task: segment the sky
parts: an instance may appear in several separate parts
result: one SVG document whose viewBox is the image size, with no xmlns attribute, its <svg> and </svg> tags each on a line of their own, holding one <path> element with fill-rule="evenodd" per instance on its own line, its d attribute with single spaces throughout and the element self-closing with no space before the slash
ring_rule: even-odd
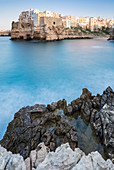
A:
<svg viewBox="0 0 114 170">
<path fill-rule="evenodd" d="M 114 18 L 114 0 L 0 0 L 0 30 L 3 29 L 10 29 L 12 21 L 17 21 L 20 14 L 24 9 L 28 9 L 32 8 L 34 9 L 38 9 L 41 11 L 50 10 L 53 12 L 55 12 L 60 13 L 64 15 L 81 16 L 85 17 L 87 16 L 96 17 L 100 16 L 104 18 Z"/>
</svg>

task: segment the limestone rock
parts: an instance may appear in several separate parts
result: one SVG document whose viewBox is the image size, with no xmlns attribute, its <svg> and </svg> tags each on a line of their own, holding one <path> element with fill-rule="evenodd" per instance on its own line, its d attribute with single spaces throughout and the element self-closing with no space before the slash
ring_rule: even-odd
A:
<svg viewBox="0 0 114 170">
<path fill-rule="evenodd" d="M 52 170 L 113 170 L 114 168 L 114 164 L 109 160 L 105 161 L 102 157 L 97 151 L 95 152 L 93 152 L 86 156 L 79 148 L 77 148 L 73 151 L 70 147 L 68 143 L 67 144 L 61 145 L 61 146 L 57 148 L 55 152 L 49 152 L 45 159 L 41 164 L 39 164 L 36 170 L 46 170 L 46 169 L 50 170 L 54 169 Z"/>
<path fill-rule="evenodd" d="M 16 155 L 15 153 L 14 156 L 11 152 L 7 152 L 7 150 L 0 146 L 0 170 L 26 170 L 25 161 L 24 163 L 23 157 L 18 154 Z"/>
<path fill-rule="evenodd" d="M 48 170 L 53 170 L 51 169 L 55 170 L 64 169 L 64 170 L 71 169 L 80 159 L 84 153 L 79 149 L 76 148 L 74 152 L 70 147 L 68 143 L 67 144 L 61 145 L 61 146 L 57 148 L 55 152 L 50 152 L 46 157 L 44 161 L 44 162 L 41 163 L 37 168 L 37 170 L 41 169 L 42 170 L 46 170 L 48 167 Z"/>
</svg>

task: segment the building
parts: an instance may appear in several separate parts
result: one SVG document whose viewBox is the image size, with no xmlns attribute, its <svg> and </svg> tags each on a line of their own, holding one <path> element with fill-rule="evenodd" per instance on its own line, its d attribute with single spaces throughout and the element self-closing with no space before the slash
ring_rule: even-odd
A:
<svg viewBox="0 0 114 170">
<path fill-rule="evenodd" d="M 30 15 L 30 11 L 24 10 L 20 15 L 19 17 L 21 17 L 22 21 L 26 23 L 28 23 Z"/>
<path fill-rule="evenodd" d="M 55 18 L 59 18 L 59 14 L 57 13 L 53 13 L 53 17 Z"/>
<path fill-rule="evenodd" d="M 33 10 L 33 9 L 30 10 L 30 14 L 31 20 L 35 21 L 34 22 L 34 26 L 38 26 L 39 22 L 39 15 L 40 11 L 37 9 Z"/>
<path fill-rule="evenodd" d="M 44 11 L 45 17 L 53 17 L 53 12 L 49 11 Z"/>
<path fill-rule="evenodd" d="M 63 23 L 61 18 L 47 17 L 41 17 L 40 20 L 40 25 L 42 26 L 46 25 L 48 27 L 52 27 L 52 26 L 56 27 L 59 26 L 63 26 Z"/>
<path fill-rule="evenodd" d="M 29 21 L 30 16 L 32 21 L 33 19 L 34 26 L 38 26 L 39 24 L 39 16 L 40 10 L 36 9 L 30 9 L 29 11 L 25 10 L 22 12 L 20 16 L 23 22 L 28 23 Z"/>
<path fill-rule="evenodd" d="M 93 33 L 94 29 L 94 18 L 92 17 L 90 17 L 89 22 L 89 28 Z"/>
<path fill-rule="evenodd" d="M 71 27 L 70 22 L 70 20 L 66 19 L 62 19 L 63 25 L 65 28 L 70 28 Z"/>
</svg>

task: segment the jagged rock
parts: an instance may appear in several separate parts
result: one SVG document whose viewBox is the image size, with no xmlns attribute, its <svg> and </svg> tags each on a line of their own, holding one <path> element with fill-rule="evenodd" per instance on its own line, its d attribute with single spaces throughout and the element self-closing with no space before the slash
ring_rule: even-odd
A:
<svg viewBox="0 0 114 170">
<path fill-rule="evenodd" d="M 114 106 L 114 91 L 110 88 L 112 87 L 108 87 L 103 93 L 101 97 L 101 108 L 106 104 L 111 105 L 109 106 Z"/>
<path fill-rule="evenodd" d="M 29 157 L 24 161 L 22 157 L 18 154 L 13 154 L 0 146 L 0 170 L 48 170 L 90 170 L 114 170 L 114 165 L 110 159 L 109 161 L 109 159 L 105 161 L 102 157 L 97 151 L 91 153 L 86 156 L 85 153 L 78 148 L 74 148 L 76 149 L 73 151 L 68 143 L 64 144 L 57 148 L 55 152 L 49 152 L 49 148 L 48 148 L 43 144 L 45 143 L 42 143 L 37 146 L 36 150 L 32 151 L 31 150 L 30 157 Z"/>
<path fill-rule="evenodd" d="M 30 154 L 30 160 L 33 168 L 35 166 L 36 158 L 36 150 L 32 150 Z"/>
<path fill-rule="evenodd" d="M 0 146 L 0 170 L 26 170 L 25 161 L 24 163 L 23 157 L 18 154 L 16 155 L 15 153 L 14 156 L 11 152 L 7 152 L 7 150 Z"/>
<path fill-rule="evenodd" d="M 15 114 L 14 119 L 8 126 L 7 131 L 4 136 L 3 140 L 0 142 L 2 146 L 6 148 L 13 153 L 19 153 L 26 159 L 29 155 L 31 151 L 32 150 L 36 149 L 37 145 L 42 142 L 44 142 L 46 146 L 47 146 L 53 151 L 59 146 L 63 143 L 69 142 L 72 148 L 74 149 L 77 145 L 77 136 L 76 129 L 72 126 L 69 124 L 67 120 L 63 120 L 62 116 L 54 112 L 49 112 L 45 106 L 46 105 L 37 105 L 30 107 L 28 106 L 21 109 Z M 66 106 L 66 102 L 67 101 L 63 100 L 56 103 L 58 108 L 60 107 L 64 108 Z M 70 137 L 66 137 L 68 136 L 66 135 L 69 131 Z"/>
<path fill-rule="evenodd" d="M 14 119 L 9 125 L 5 134 L 3 138 L 0 142 L 1 145 L 14 153 L 19 153 L 25 158 L 29 157 L 31 150 L 35 150 L 39 143 L 43 142 L 49 147 L 51 151 L 55 151 L 57 147 L 64 143 L 69 142 L 73 150 L 76 147 L 78 142 L 77 135 L 75 127 L 71 126 L 67 116 L 75 116 L 80 114 L 84 121 L 86 120 L 87 123 L 91 123 L 91 125 L 95 131 L 95 133 L 99 136 L 106 147 L 109 156 L 112 160 L 114 153 L 113 154 L 114 136 L 114 117 L 113 113 L 114 107 L 114 92 L 109 86 L 103 93 L 102 95 L 97 94 L 97 96 L 92 96 L 91 92 L 84 88 L 82 94 L 79 99 L 73 100 L 67 107 L 67 103 L 65 99 L 55 102 L 48 106 L 42 105 L 37 105 L 30 107 L 28 106 L 21 109 L 15 114 Z M 108 105 L 106 109 L 106 104 Z M 67 115 L 65 117 L 64 113 Z"/>
<path fill-rule="evenodd" d="M 61 145 L 61 146 L 57 148 L 55 152 L 52 152 L 48 153 L 48 154 L 43 162 L 40 164 L 39 165 L 36 170 L 55 170 L 89 170 L 113 170 L 114 168 L 114 167 L 113 163 L 109 160 L 105 161 L 102 157 L 98 152 L 93 152 L 86 156 L 79 148 L 77 148 L 73 151 L 70 147 L 68 143 L 67 144 Z"/>
<path fill-rule="evenodd" d="M 76 148 L 74 152 L 70 147 L 68 143 L 67 144 L 61 145 L 61 146 L 57 148 L 55 152 L 50 152 L 46 157 L 44 161 L 44 162 L 41 163 L 37 168 L 37 170 L 41 169 L 42 170 L 46 170 L 48 167 L 48 170 L 53 170 L 51 169 L 55 170 L 64 169 L 64 170 L 69 169 L 71 169 L 80 159 L 83 154 L 84 154 L 80 149 Z"/>
<path fill-rule="evenodd" d="M 76 165 L 72 170 L 82 170 L 80 169 L 86 170 L 90 170 L 88 169 L 93 170 L 113 170 L 114 166 L 111 161 L 109 165 L 109 162 L 104 160 L 100 154 L 96 151 L 97 152 L 93 152 L 87 156 L 84 155 Z"/>
<path fill-rule="evenodd" d="M 45 158 L 49 151 L 49 148 L 44 145 L 44 143 L 40 143 L 37 147 L 36 150 L 32 150 L 30 153 L 30 156 L 25 160 L 26 170 L 36 169 L 39 164 L 43 162 Z"/>
<path fill-rule="evenodd" d="M 47 105 L 47 109 L 50 111 L 55 111 L 57 108 L 57 102 L 52 102 L 52 103 Z"/>
<path fill-rule="evenodd" d="M 30 157 L 29 157 L 25 160 L 26 170 L 31 170 L 31 166 Z"/>
<path fill-rule="evenodd" d="M 66 115 L 69 114 L 67 115 L 71 115 L 73 110 L 72 105 L 71 107 L 70 105 L 66 107 L 65 112 Z"/>
</svg>

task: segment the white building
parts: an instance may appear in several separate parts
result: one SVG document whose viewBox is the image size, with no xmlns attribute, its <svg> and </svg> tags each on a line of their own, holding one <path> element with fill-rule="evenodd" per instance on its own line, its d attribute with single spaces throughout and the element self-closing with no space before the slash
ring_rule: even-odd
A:
<svg viewBox="0 0 114 170">
<path fill-rule="evenodd" d="M 53 17 L 53 12 L 49 11 L 44 11 L 45 16 L 48 17 Z"/>
<path fill-rule="evenodd" d="M 30 11 L 30 16 L 31 18 L 34 22 L 34 26 L 37 26 L 38 24 L 39 19 L 38 21 L 38 19 L 40 11 L 37 9 L 33 10 L 32 8 Z"/>
<path fill-rule="evenodd" d="M 35 26 L 39 25 L 38 24 L 39 19 L 38 21 L 38 19 L 40 11 L 37 9 L 30 9 L 29 11 L 25 10 L 22 12 L 20 16 L 21 16 L 23 21 L 27 23 L 28 23 L 30 18 L 31 18 L 32 21 L 33 19 L 34 25 Z"/>
<path fill-rule="evenodd" d="M 62 19 L 62 20 L 64 27 L 69 28 L 71 27 L 70 20 L 66 19 Z"/>
</svg>

